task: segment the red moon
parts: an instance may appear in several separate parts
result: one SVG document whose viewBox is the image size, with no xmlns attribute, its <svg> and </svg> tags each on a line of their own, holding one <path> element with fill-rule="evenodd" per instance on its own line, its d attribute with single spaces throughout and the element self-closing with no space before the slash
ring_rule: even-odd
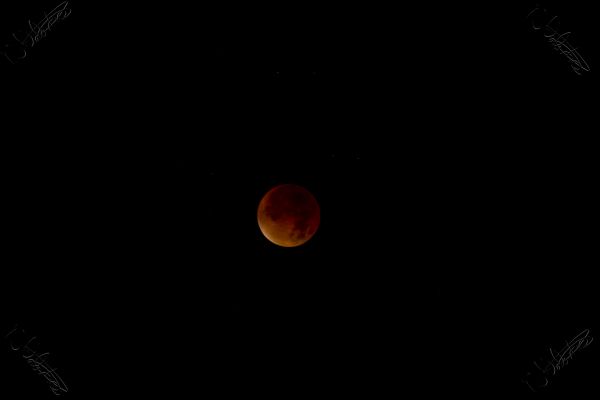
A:
<svg viewBox="0 0 600 400">
<path fill-rule="evenodd" d="M 313 195 L 303 187 L 291 184 L 283 184 L 273 188 L 266 193 L 260 202 L 257 215 L 259 227 L 264 236 L 274 244 L 284 247 L 295 247 L 306 243 L 316 232 L 320 223 L 320 207 Z"/>
</svg>

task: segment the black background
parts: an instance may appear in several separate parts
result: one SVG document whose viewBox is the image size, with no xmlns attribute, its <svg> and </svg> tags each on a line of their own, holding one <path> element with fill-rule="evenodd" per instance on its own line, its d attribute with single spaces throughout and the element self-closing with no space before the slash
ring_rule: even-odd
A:
<svg viewBox="0 0 600 400">
<path fill-rule="evenodd" d="M 4 336 L 17 324 L 37 339 L 38 352 L 50 352 L 49 361 L 69 387 L 68 397 L 87 398 L 126 394 L 200 394 L 210 396 L 374 395 L 418 390 L 428 393 L 531 393 L 523 380 L 531 371 L 533 384 L 541 382 L 533 365 L 585 329 L 597 333 L 597 228 L 596 53 L 597 21 L 586 2 L 542 2 L 549 15 L 555 15 L 592 70 L 579 76 L 526 17 L 537 3 L 472 5 L 436 4 L 405 5 L 239 4 L 232 2 L 196 6 L 172 3 L 128 5 L 71 1 L 72 13 L 14 64 L 0 54 L 2 77 L 2 175 L 3 219 L 1 389 L 9 399 L 55 397 Z M 313 192 L 321 204 L 322 225 L 307 245 L 292 249 L 276 248 L 263 238 L 256 223 L 256 206 L 270 187 L 285 182 L 301 184 Z M 550 395 L 596 392 L 597 344 L 584 349 L 540 391 Z M 0 48 L 18 52 L 13 37 L 60 2 L 2 2 Z"/>
</svg>

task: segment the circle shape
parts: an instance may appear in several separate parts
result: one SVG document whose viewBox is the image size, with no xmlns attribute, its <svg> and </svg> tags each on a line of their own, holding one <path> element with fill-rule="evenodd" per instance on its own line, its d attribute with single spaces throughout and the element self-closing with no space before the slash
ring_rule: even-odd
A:
<svg viewBox="0 0 600 400">
<path fill-rule="evenodd" d="M 290 184 L 283 184 L 273 188 L 266 193 L 260 201 L 257 214 L 259 228 L 265 237 L 274 244 L 284 247 L 296 247 L 305 243 L 313 237 L 320 224 L 320 207 L 314 196 L 306 189 L 301 186 Z"/>
</svg>

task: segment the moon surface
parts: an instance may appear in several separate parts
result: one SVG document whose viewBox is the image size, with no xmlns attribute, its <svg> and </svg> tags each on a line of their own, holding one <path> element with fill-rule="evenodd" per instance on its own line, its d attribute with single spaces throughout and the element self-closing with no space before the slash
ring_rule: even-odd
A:
<svg viewBox="0 0 600 400">
<path fill-rule="evenodd" d="M 314 196 L 307 190 L 301 186 L 290 184 L 283 184 L 273 188 L 266 193 L 260 202 L 257 215 L 259 227 L 264 236 L 274 244 L 284 247 L 295 247 L 306 243 L 316 232 L 320 223 L 320 207 Z"/>
</svg>

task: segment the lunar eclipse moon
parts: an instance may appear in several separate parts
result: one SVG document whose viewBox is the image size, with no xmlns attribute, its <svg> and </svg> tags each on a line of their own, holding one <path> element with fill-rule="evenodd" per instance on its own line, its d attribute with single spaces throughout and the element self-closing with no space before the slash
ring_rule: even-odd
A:
<svg viewBox="0 0 600 400">
<path fill-rule="evenodd" d="M 306 243 L 316 232 L 320 223 L 320 207 L 314 196 L 307 190 L 301 186 L 290 184 L 283 184 L 273 188 L 266 193 L 260 202 L 257 215 L 259 228 L 265 237 L 274 244 L 284 247 L 295 247 Z"/>
</svg>

